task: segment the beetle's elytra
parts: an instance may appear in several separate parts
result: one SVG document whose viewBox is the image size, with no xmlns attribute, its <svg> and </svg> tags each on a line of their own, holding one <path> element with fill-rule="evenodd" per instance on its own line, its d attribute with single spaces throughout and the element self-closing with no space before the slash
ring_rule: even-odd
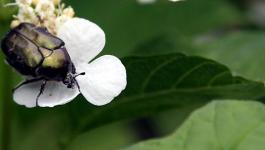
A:
<svg viewBox="0 0 265 150">
<path fill-rule="evenodd" d="M 56 81 L 62 81 L 68 88 L 72 88 L 76 85 L 78 86 L 76 79 L 75 81 L 76 73 L 75 68 L 67 51 L 62 40 L 48 32 L 46 28 L 38 27 L 32 24 L 28 23 L 21 23 L 20 25 L 10 31 L 4 38 L 1 45 L 3 51 L 6 57 L 7 62 L 20 73 L 24 75 L 33 77 L 33 79 L 26 81 L 17 87 L 17 88 L 25 84 L 38 81 L 43 80 L 43 84 L 41 87 L 40 92 L 37 98 L 36 102 L 43 91 L 45 86 L 46 82 L 51 80 Z"/>
</svg>

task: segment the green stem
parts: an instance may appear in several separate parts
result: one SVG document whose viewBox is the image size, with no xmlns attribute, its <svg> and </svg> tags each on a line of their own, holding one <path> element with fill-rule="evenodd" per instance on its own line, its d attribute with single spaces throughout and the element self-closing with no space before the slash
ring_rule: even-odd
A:
<svg viewBox="0 0 265 150">
<path fill-rule="evenodd" d="M 12 111 L 12 91 L 11 93 L 12 85 L 12 73 L 10 69 L 7 65 L 3 65 L 3 68 L 1 72 L 2 74 L 1 84 L 2 88 L 1 87 L 2 96 L 1 94 L 2 108 L 2 122 L 1 120 L 2 125 L 1 146 L 1 148 L 0 149 L 5 150 L 10 150 L 11 148 L 11 129 Z"/>
</svg>

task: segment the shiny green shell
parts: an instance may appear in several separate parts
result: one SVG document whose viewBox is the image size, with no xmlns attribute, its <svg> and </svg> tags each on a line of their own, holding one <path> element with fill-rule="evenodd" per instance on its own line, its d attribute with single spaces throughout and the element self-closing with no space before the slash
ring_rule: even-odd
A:
<svg viewBox="0 0 265 150">
<path fill-rule="evenodd" d="M 6 58 L 10 65 L 11 65 L 21 73 L 26 75 L 39 76 L 39 70 L 52 71 L 67 71 L 68 66 L 71 62 L 70 58 L 64 46 L 64 42 L 60 39 L 56 37 L 51 34 L 44 28 L 40 28 L 28 23 L 23 23 L 9 32 L 2 42 L 2 48 L 7 57 Z M 59 72 L 62 74 L 63 72 Z"/>
</svg>

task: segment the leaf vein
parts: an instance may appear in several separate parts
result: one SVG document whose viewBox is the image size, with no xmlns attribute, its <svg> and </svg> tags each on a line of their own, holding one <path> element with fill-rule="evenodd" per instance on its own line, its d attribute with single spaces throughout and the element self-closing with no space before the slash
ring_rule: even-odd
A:
<svg viewBox="0 0 265 150">
<path fill-rule="evenodd" d="M 146 89 L 148 84 L 149 84 L 151 79 L 157 72 L 158 71 L 165 66 L 171 63 L 172 62 L 182 58 L 184 57 L 180 57 L 176 56 L 174 57 L 171 59 L 170 59 L 159 65 L 152 71 L 150 73 L 147 77 L 143 83 L 142 88 L 141 92 L 142 91 L 144 93 Z"/>
<path fill-rule="evenodd" d="M 211 79 L 208 81 L 207 85 L 210 86 L 211 86 L 212 83 L 214 83 L 214 81 L 217 81 L 215 80 L 221 77 L 226 74 L 230 74 L 230 71 L 228 70 L 225 71 L 221 72 L 217 74 Z"/>
<path fill-rule="evenodd" d="M 185 73 L 182 73 L 184 74 L 180 77 L 179 78 L 173 85 L 172 88 L 176 88 L 185 78 L 193 72 L 202 67 L 205 65 L 210 64 L 214 64 L 214 63 L 210 61 L 205 61 L 207 62 L 204 62 L 193 67 Z"/>
</svg>

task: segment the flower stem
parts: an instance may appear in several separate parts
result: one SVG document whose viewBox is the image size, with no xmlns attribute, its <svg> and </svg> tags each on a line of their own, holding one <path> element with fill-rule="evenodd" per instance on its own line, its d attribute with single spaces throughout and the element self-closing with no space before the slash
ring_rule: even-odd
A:
<svg viewBox="0 0 265 150">
<path fill-rule="evenodd" d="M 7 65 L 3 65 L 3 68 L 1 72 L 3 73 L 1 78 L 1 89 L 2 95 L 1 93 L 2 109 L 2 119 L 1 124 L 2 122 L 1 144 L 2 142 L 0 149 L 5 150 L 10 150 L 11 148 L 11 129 L 12 111 L 12 91 L 11 93 L 12 85 L 12 73 L 10 69 Z"/>
</svg>

